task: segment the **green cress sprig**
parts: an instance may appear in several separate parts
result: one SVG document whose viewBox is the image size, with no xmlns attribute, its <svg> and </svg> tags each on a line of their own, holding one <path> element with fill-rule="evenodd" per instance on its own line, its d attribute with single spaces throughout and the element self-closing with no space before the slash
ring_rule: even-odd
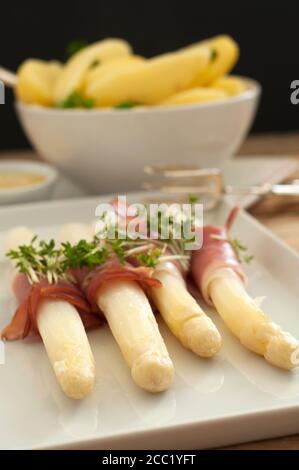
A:
<svg viewBox="0 0 299 470">
<path fill-rule="evenodd" d="M 38 242 L 36 235 L 29 245 L 22 245 L 16 250 L 11 250 L 5 255 L 13 260 L 18 271 L 27 275 L 28 278 L 31 283 L 39 282 L 41 278 L 46 278 L 49 283 L 54 283 L 61 279 L 68 279 L 68 277 L 62 261 L 62 251 L 56 248 L 54 239 L 47 242 L 42 240 Z"/>
<path fill-rule="evenodd" d="M 29 245 L 22 245 L 16 250 L 11 250 L 5 255 L 14 262 L 18 271 L 25 274 L 31 284 L 38 282 L 45 278 L 51 284 L 58 282 L 59 280 L 72 281 L 71 269 L 87 267 L 92 269 L 105 263 L 112 254 L 116 256 L 121 264 L 124 264 L 127 258 L 134 258 L 142 265 L 149 267 L 155 267 L 159 261 L 160 254 L 162 254 L 162 250 L 158 250 L 143 241 L 141 245 L 138 241 L 130 240 L 108 240 L 103 243 L 104 241 L 95 236 L 92 241 L 82 240 L 73 245 L 68 242 L 64 243 L 59 247 L 57 247 L 54 240 L 47 242 L 40 240 L 35 236 Z"/>
<path fill-rule="evenodd" d="M 155 268 L 159 262 L 168 260 L 172 261 L 177 260 L 181 265 L 183 271 L 188 272 L 190 260 L 190 252 L 185 250 L 185 244 L 193 240 L 183 238 L 178 239 L 174 236 L 177 225 L 180 222 L 175 214 L 168 217 L 169 222 L 167 239 L 161 239 L 164 233 L 163 226 L 163 212 L 159 212 L 157 228 L 158 237 L 151 239 L 134 238 L 127 233 L 125 235 L 116 230 L 116 239 L 103 239 L 100 233 L 94 236 L 91 241 L 81 240 L 76 244 L 65 242 L 58 247 L 53 239 L 48 242 L 39 239 L 35 236 L 29 245 L 22 245 L 16 250 L 9 251 L 6 256 L 14 262 L 19 272 L 26 274 L 30 283 L 35 283 L 43 279 L 47 279 L 49 283 L 55 283 L 60 280 L 73 281 L 70 273 L 72 269 L 87 267 L 91 269 L 104 264 L 114 254 L 122 265 L 128 260 L 135 260 L 140 265 Z M 238 239 L 229 239 L 230 242 L 237 252 L 240 261 L 249 263 L 254 257 L 246 254 L 247 248 Z M 196 224 L 195 211 L 191 210 L 191 218 L 188 222 L 193 228 Z M 198 199 L 190 195 L 189 200 L 191 205 L 197 204 Z M 103 228 L 109 233 L 109 221 Z M 148 220 L 148 232 L 151 224 Z"/>
</svg>

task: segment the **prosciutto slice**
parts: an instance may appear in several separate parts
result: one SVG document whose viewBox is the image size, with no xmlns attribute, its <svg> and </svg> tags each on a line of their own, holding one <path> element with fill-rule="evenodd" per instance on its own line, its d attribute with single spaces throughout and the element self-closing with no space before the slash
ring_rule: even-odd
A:
<svg viewBox="0 0 299 470">
<path fill-rule="evenodd" d="M 209 286 L 221 268 L 230 268 L 238 275 L 243 282 L 245 282 L 245 275 L 240 265 L 236 251 L 229 240 L 228 233 L 238 213 L 239 208 L 235 207 L 230 213 L 226 222 L 225 226 L 220 226 L 208 225 L 203 227 L 203 245 L 199 250 L 193 251 L 191 259 L 191 270 L 194 281 L 201 292 L 206 302 L 212 306 L 212 302 L 209 293 Z"/>
<path fill-rule="evenodd" d="M 64 300 L 70 303 L 78 310 L 85 328 L 89 328 L 100 325 L 100 318 L 92 312 L 90 306 L 86 300 L 84 295 L 79 288 L 66 282 L 59 282 L 55 284 L 50 284 L 45 280 L 35 284 L 31 285 L 25 275 L 18 273 L 15 278 L 12 287 L 18 301 L 19 305 L 9 325 L 3 330 L 1 335 L 3 339 L 10 340 L 22 339 L 28 336 L 35 335 L 39 335 L 37 324 L 37 315 L 40 302 L 46 299 Z"/>
<path fill-rule="evenodd" d="M 111 257 L 106 263 L 92 270 L 85 269 L 73 271 L 73 273 L 78 282 L 85 294 L 88 301 L 91 306 L 93 311 L 98 311 L 97 302 L 97 294 L 98 290 L 104 283 L 116 280 L 122 280 L 137 281 L 143 288 L 152 287 L 160 287 L 161 283 L 152 277 L 153 269 L 145 267 L 135 267 L 129 264 L 130 263 L 121 264 L 116 257 Z"/>
</svg>

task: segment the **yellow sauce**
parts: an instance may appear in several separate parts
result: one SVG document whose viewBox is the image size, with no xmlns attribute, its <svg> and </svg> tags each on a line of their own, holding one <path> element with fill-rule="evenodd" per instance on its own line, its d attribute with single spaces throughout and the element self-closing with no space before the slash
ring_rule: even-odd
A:
<svg viewBox="0 0 299 470">
<path fill-rule="evenodd" d="M 23 172 L 17 172 L 19 171 L 12 172 L 0 171 L 0 189 L 10 189 L 22 187 L 25 187 L 42 183 L 46 178 L 45 176 L 37 173 Z"/>
</svg>

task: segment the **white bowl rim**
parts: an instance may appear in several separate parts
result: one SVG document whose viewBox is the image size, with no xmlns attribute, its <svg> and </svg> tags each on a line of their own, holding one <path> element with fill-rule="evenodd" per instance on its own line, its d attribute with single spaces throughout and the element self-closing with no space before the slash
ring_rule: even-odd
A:
<svg viewBox="0 0 299 470">
<path fill-rule="evenodd" d="M 18 171 L 32 171 L 40 174 L 46 178 L 39 183 L 26 186 L 22 186 L 14 188 L 0 188 L 0 199 L 9 196 L 23 196 L 21 195 L 37 192 L 42 188 L 48 187 L 55 183 L 58 177 L 58 173 L 56 169 L 52 166 L 45 163 L 33 160 L 11 159 L 7 158 L 0 161 L 0 170 L 14 170 L 17 168 Z"/>
<path fill-rule="evenodd" d="M 240 94 L 223 99 L 206 103 L 199 103 L 171 106 L 138 106 L 128 109 L 103 108 L 97 108 L 85 109 L 79 108 L 73 109 L 67 108 L 65 109 L 26 104 L 18 101 L 14 105 L 22 111 L 42 114 L 55 115 L 74 116 L 79 117 L 87 115 L 90 116 L 123 116 L 141 114 L 146 115 L 179 112 L 188 110 L 213 108 L 241 102 L 254 99 L 260 96 L 262 89 L 261 83 L 251 78 L 237 75 L 233 75 L 233 77 L 240 78 L 246 82 L 249 87 Z"/>
</svg>

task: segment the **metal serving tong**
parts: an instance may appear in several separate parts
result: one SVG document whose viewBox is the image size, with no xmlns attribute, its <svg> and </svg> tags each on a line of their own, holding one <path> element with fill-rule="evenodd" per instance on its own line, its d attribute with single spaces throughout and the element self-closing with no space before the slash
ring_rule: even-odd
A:
<svg viewBox="0 0 299 470">
<path fill-rule="evenodd" d="M 172 166 L 156 165 L 149 165 L 144 168 L 145 174 L 157 179 L 149 181 L 144 181 L 142 184 L 143 189 L 150 190 L 158 190 L 163 193 L 168 194 L 187 195 L 191 194 L 201 198 L 208 208 L 212 208 L 219 202 L 222 197 L 227 195 L 246 196 L 250 195 L 257 196 L 274 195 L 285 196 L 299 196 L 299 180 L 295 180 L 288 184 L 275 184 L 265 183 L 258 185 L 247 186 L 227 185 L 225 183 L 221 170 L 216 168 L 201 168 L 194 166 L 176 165 Z"/>
</svg>

